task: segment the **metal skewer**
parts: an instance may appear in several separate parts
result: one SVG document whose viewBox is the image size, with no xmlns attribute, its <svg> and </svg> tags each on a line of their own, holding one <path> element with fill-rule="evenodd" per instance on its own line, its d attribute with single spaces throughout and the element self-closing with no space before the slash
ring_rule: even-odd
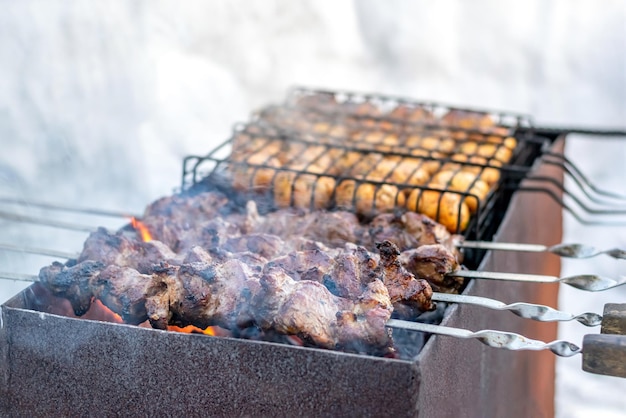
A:
<svg viewBox="0 0 626 418">
<path fill-rule="evenodd" d="M 506 304 L 500 301 L 483 297 L 433 292 L 432 300 L 437 301 L 475 305 L 496 310 L 507 310 L 523 318 L 545 322 L 564 321 L 576 320 L 582 324 L 589 327 L 601 325 L 602 316 L 598 314 L 587 312 L 579 315 L 575 315 L 554 309 L 548 306 L 528 303 L 518 303 Z"/>
<path fill-rule="evenodd" d="M 448 327 L 444 326 L 412 322 L 402 320 L 390 319 L 385 326 L 392 328 L 416 331 L 467 339 L 472 338 L 478 339 L 482 343 L 491 347 L 500 348 L 511 350 L 527 350 L 538 351 L 548 349 L 558 356 L 567 357 L 582 353 L 582 349 L 570 342 L 559 340 L 548 343 L 542 341 L 530 339 L 515 333 L 491 330 L 483 330 L 475 332 L 465 329 Z"/>
<path fill-rule="evenodd" d="M 19 199 L 3 197 L 0 197 L 0 203 L 14 204 L 19 205 L 36 207 L 53 210 L 77 213 L 101 216 L 125 218 L 129 218 L 133 217 L 138 218 L 141 216 L 139 215 L 125 212 L 91 208 L 80 208 L 42 202 L 34 201 L 26 199 Z"/>
<path fill-rule="evenodd" d="M 518 334 L 508 332 L 489 330 L 485 330 L 474 332 L 469 330 L 436 325 L 412 322 L 401 320 L 390 319 L 386 325 L 387 327 L 451 336 L 461 338 L 475 338 L 488 346 L 513 350 L 533 350 L 535 351 L 548 349 L 557 355 L 565 357 L 569 357 L 582 352 L 580 348 L 570 342 L 562 341 L 556 341 L 549 343 L 544 342 L 527 338 Z M 0 278 L 12 280 L 37 282 L 39 280 L 38 276 L 25 274 L 0 272 Z"/>
<path fill-rule="evenodd" d="M 526 252 L 549 252 L 564 257 L 581 259 L 594 257 L 598 255 L 604 254 L 617 259 L 626 259 L 626 250 L 615 248 L 607 250 L 599 250 L 591 246 L 580 244 L 560 244 L 552 246 L 548 246 L 537 244 L 506 243 L 483 241 L 466 241 L 460 240 L 455 242 L 455 246 L 462 248 L 469 248 L 489 250 L 519 251 Z"/>
<path fill-rule="evenodd" d="M 626 276 L 621 276 L 617 279 L 608 278 L 596 275 L 578 275 L 561 278 L 555 276 L 528 274 L 506 273 L 479 271 L 459 270 L 449 274 L 448 276 L 481 279 L 527 282 L 546 283 L 564 283 L 581 290 L 590 291 L 602 291 L 626 284 Z"/>
<path fill-rule="evenodd" d="M 97 231 L 97 228 L 90 226 L 83 225 L 53 220 L 42 218 L 23 215 L 20 215 L 2 211 L 0 211 L 0 218 L 14 221 L 19 222 L 30 223 L 58 228 L 78 231 L 83 232 L 89 232 L 89 233 Z"/>
<path fill-rule="evenodd" d="M 500 301 L 483 297 L 433 292 L 432 299 L 436 301 L 467 304 L 474 305 L 496 310 L 507 310 L 523 318 L 546 322 L 576 320 L 586 326 L 597 326 L 601 324 L 602 316 L 598 314 L 589 312 L 577 315 L 557 310 L 548 306 L 521 302 L 510 304 L 506 304 Z M 4 244 L 0 244 L 0 249 L 5 249 L 11 251 L 26 252 L 64 258 L 78 258 L 79 254 L 58 252 L 50 250 L 12 246 Z M 0 279 L 27 281 L 38 281 L 38 276 L 18 275 L 18 279 L 13 273 L 0 273 Z"/>
<path fill-rule="evenodd" d="M 37 282 L 39 281 L 39 277 L 35 275 L 27 274 L 16 273 L 4 272 L 0 272 L 0 279 L 9 280 L 29 282 Z"/>
<path fill-rule="evenodd" d="M 76 259 L 81 255 L 78 253 L 72 253 L 40 248 L 18 246 L 10 244 L 0 243 L 0 250 L 5 250 L 15 252 L 19 252 L 40 255 L 48 256 L 67 259 Z"/>
</svg>

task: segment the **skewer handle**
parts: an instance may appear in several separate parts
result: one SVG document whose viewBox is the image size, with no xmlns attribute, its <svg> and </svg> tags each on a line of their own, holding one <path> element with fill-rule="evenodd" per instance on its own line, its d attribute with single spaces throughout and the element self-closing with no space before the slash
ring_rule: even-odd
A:
<svg viewBox="0 0 626 418">
<path fill-rule="evenodd" d="M 432 300 L 455 303 L 462 303 L 480 306 L 496 310 L 507 310 L 523 318 L 546 322 L 555 321 L 567 321 L 576 320 L 583 325 L 591 327 L 600 325 L 603 317 L 594 313 L 587 312 L 579 315 L 575 315 L 570 313 L 557 310 L 548 306 L 521 302 L 519 303 L 506 304 L 500 301 L 483 297 L 443 293 L 434 292 L 432 296 Z"/>
<path fill-rule="evenodd" d="M 582 366 L 583 370 L 591 373 L 610 376 L 626 378 L 626 335 L 594 334 L 584 335 L 583 344 L 583 362 Z"/>
<path fill-rule="evenodd" d="M 495 330 L 484 330 L 473 332 L 469 330 L 465 329 L 393 319 L 389 319 L 386 325 L 387 327 L 424 332 L 466 339 L 474 338 L 478 340 L 482 343 L 491 347 L 512 350 L 530 350 L 534 351 L 545 350 L 550 350 L 555 354 L 562 357 L 570 357 L 580 353 L 581 349 L 577 346 L 569 342 L 560 340 L 549 342 L 545 342 L 531 339 L 515 333 Z"/>
<path fill-rule="evenodd" d="M 543 283 L 556 283 L 560 282 L 584 291 L 602 291 L 626 284 L 626 274 L 617 278 L 613 278 L 587 274 L 582 274 L 561 278 L 554 276 L 541 275 L 480 271 L 458 270 L 448 274 L 449 276 L 479 279 L 497 280 L 526 282 Z"/>
<path fill-rule="evenodd" d="M 601 334 L 611 334 L 626 335 L 626 304 L 605 304 L 604 309 L 601 330 Z"/>
<path fill-rule="evenodd" d="M 602 334 L 596 334 L 586 335 L 583 340 L 583 370 L 591 373 L 609 376 L 620 377 L 626 378 L 626 304 L 605 304 L 604 309 L 601 330 Z"/>
</svg>

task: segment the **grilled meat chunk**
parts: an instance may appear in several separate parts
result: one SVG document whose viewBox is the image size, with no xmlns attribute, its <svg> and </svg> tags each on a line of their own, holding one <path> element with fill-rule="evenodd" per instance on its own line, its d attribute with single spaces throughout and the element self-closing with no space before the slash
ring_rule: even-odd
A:
<svg viewBox="0 0 626 418">
<path fill-rule="evenodd" d="M 101 262 L 105 265 L 114 265 L 122 267 L 129 267 L 137 270 L 142 273 L 146 273 L 150 272 L 153 266 L 159 264 L 163 261 L 172 261 L 178 256 L 166 245 L 159 241 L 155 240 L 147 242 L 143 242 L 130 238 L 121 231 L 115 234 L 108 232 L 105 228 L 100 228 L 90 235 L 85 242 L 84 247 L 77 261 L 82 262 L 88 260 Z"/>
<path fill-rule="evenodd" d="M 449 233 L 444 226 L 433 221 L 425 215 L 412 212 L 406 212 L 401 214 L 397 213 L 389 213 L 378 215 L 368 224 L 363 226 L 364 232 L 362 236 L 362 245 L 368 248 L 374 248 L 376 242 L 389 241 L 393 243 L 402 251 L 408 250 L 422 245 L 439 244 L 446 246 L 452 253 L 456 254 L 457 252 L 453 245 L 452 239 L 454 236 Z"/>
<path fill-rule="evenodd" d="M 52 264 L 41 269 L 39 275 L 40 282 L 48 288 L 55 295 L 67 299 L 70 303 L 76 316 L 82 316 L 90 309 L 94 294 L 93 280 L 99 275 L 101 270 L 106 267 L 102 262 L 88 260 L 78 264 L 71 261 L 64 265 L 58 262 Z"/>
<path fill-rule="evenodd" d="M 354 345 L 369 345 L 375 347 L 388 347 L 390 343 L 389 333 L 384 326 L 391 315 L 392 307 L 385 288 L 381 282 L 374 281 L 368 286 L 368 290 L 356 301 L 335 296 L 320 283 L 308 280 L 296 281 L 277 266 L 269 269 L 261 278 L 261 291 L 253 300 L 256 322 L 263 329 L 272 329 L 285 334 L 297 335 L 307 341 L 324 348 L 354 348 Z"/>
<path fill-rule="evenodd" d="M 163 263 L 152 267 L 150 274 L 143 274 L 128 266 L 106 265 L 102 262 L 87 260 L 77 264 L 63 265 L 56 263 L 40 271 L 41 281 L 56 295 L 69 299 L 78 316 L 84 314 L 93 300 L 97 299 L 123 318 L 126 323 L 138 324 L 148 320 L 154 328 L 166 329 L 168 325 L 206 327 L 215 325 L 232 330 L 239 330 L 254 326 L 283 334 L 296 335 L 314 346 L 361 351 L 368 347 L 377 352 L 388 352 L 391 343 L 385 324 L 392 314 L 394 304 L 406 304 L 421 310 L 430 309 L 430 288 L 425 281 L 416 279 L 399 264 L 395 245 L 387 241 L 380 245 L 380 257 L 352 244 L 326 253 L 319 250 L 294 252 L 262 265 L 260 258 L 251 263 L 222 254 L 217 256 L 198 247 L 192 248 L 178 265 Z"/>
<path fill-rule="evenodd" d="M 175 252 L 183 252 L 197 244 L 207 248 L 223 245 L 225 241 L 234 237 L 255 234 L 266 234 L 278 236 L 293 250 L 303 249 L 299 240 L 305 239 L 309 242 L 319 242 L 329 247 L 343 247 L 347 242 L 365 246 L 370 251 L 376 251 L 375 243 L 388 240 L 394 243 L 402 251 L 422 245 L 435 244 L 445 245 L 454 255 L 459 255 L 453 245 L 453 240 L 456 236 L 449 233 L 446 228 L 427 217 L 413 212 L 380 214 L 367 223 L 362 225 L 353 213 L 345 211 L 323 211 L 305 212 L 294 209 L 283 209 L 263 215 L 258 213 L 256 204 L 252 201 L 248 202 L 245 215 L 235 213 L 217 218 L 195 217 L 195 209 L 199 204 L 184 204 L 180 197 L 177 201 L 177 208 L 172 219 L 161 214 L 166 210 L 146 211 L 150 214 L 142 220 L 155 239 L 163 242 Z M 204 201 L 212 201 L 207 196 L 216 192 L 207 192 L 184 198 L 189 200 L 200 199 Z M 185 208 L 191 208 L 189 213 L 184 212 Z"/>
<path fill-rule="evenodd" d="M 153 325 L 167 323 L 169 314 L 168 307 L 168 285 L 157 276 L 141 274 L 137 270 L 127 267 L 121 267 L 113 265 L 109 265 L 101 271 L 99 275 L 92 280 L 92 288 L 94 292 L 94 296 L 110 309 L 121 316 L 125 323 L 137 325 L 149 319 Z M 155 328 L 163 328 L 159 325 Z"/>
<path fill-rule="evenodd" d="M 397 247 L 392 243 L 388 241 L 377 244 L 380 253 L 384 284 L 389 290 L 391 300 L 394 304 L 399 303 L 417 308 L 422 311 L 433 310 L 434 306 L 431 300 L 432 294 L 432 289 L 426 280 L 418 279 L 406 269 L 402 265 L 399 260 L 400 253 Z"/>
<path fill-rule="evenodd" d="M 452 292 L 457 292 L 463 283 L 463 279 L 449 276 L 449 274 L 457 270 L 459 266 L 454 256 L 443 245 L 424 245 L 412 250 L 402 252 L 399 257 L 399 261 L 403 266 L 417 277 L 427 280 L 431 285 L 435 291 Z"/>
<path fill-rule="evenodd" d="M 91 282 L 97 298 L 113 311 L 121 315 L 126 323 L 138 324 L 148 319 L 154 328 L 164 329 L 169 325 L 185 326 L 192 325 L 202 328 L 214 325 L 229 329 L 243 329 L 252 325 L 284 334 L 298 336 L 315 346 L 327 348 L 390 350 L 391 341 L 385 325 L 391 314 L 392 309 L 386 289 L 381 282 L 373 282 L 362 296 L 355 301 L 334 296 L 320 283 L 308 280 L 295 281 L 277 266 L 263 276 L 261 282 L 250 272 L 246 265 L 236 260 L 230 260 L 221 265 L 195 263 L 148 276 L 126 267 L 108 266 Z M 52 280 L 52 271 L 47 271 Z"/>
<path fill-rule="evenodd" d="M 175 276 L 170 275 L 172 291 L 170 295 L 170 309 L 172 313 L 170 324 L 181 326 L 194 325 L 203 329 L 209 326 L 218 325 L 227 329 L 244 328 L 252 324 L 253 319 L 250 309 L 250 298 L 259 291 L 259 273 L 250 268 L 244 263 L 238 260 L 231 259 L 221 263 L 206 263 L 202 262 L 185 264 L 176 271 Z"/>
</svg>

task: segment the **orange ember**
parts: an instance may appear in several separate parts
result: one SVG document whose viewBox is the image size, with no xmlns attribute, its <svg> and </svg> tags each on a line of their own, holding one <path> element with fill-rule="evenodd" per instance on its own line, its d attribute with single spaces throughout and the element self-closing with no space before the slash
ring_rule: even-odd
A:
<svg viewBox="0 0 626 418">
<path fill-rule="evenodd" d="M 214 336 L 218 335 L 217 330 L 218 327 L 210 326 L 203 330 L 200 328 L 190 325 L 184 327 L 180 327 L 169 325 L 168 328 L 169 331 L 173 331 L 187 333 L 201 333 L 207 335 Z"/>
<path fill-rule="evenodd" d="M 111 322 L 120 324 L 124 322 L 123 321 L 122 317 L 118 314 L 114 312 L 104 305 L 101 301 L 96 299 L 93 303 L 90 309 L 83 318 Z"/>
<path fill-rule="evenodd" d="M 131 217 L 131 224 L 132 226 L 137 232 L 141 238 L 143 242 L 148 242 L 152 241 L 152 237 L 147 227 L 142 222 L 138 220 L 134 217 Z"/>
</svg>

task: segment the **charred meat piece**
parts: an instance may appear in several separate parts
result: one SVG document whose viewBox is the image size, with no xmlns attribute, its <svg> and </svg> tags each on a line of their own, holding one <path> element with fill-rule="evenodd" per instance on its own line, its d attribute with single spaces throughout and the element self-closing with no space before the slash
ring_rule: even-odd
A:
<svg viewBox="0 0 626 418">
<path fill-rule="evenodd" d="M 98 230 L 90 235 L 85 242 L 84 247 L 77 261 L 80 263 L 87 260 L 100 262 L 106 265 L 114 265 L 122 267 L 130 267 L 143 273 L 147 273 L 151 271 L 152 266 L 157 265 L 164 261 L 173 261 L 178 256 L 168 246 L 159 241 L 155 240 L 147 242 L 141 242 L 124 235 L 123 231 L 113 234 L 103 228 L 99 228 Z"/>
<path fill-rule="evenodd" d="M 180 326 L 193 325 L 203 329 L 209 326 L 216 325 L 229 329 L 244 328 L 252 323 L 252 316 L 250 312 L 250 298 L 259 290 L 258 274 L 239 260 L 228 260 L 223 263 L 206 263 L 202 262 L 185 264 L 178 269 L 175 278 L 170 276 L 172 290 L 170 294 L 170 309 L 172 313 L 171 324 Z"/>
<path fill-rule="evenodd" d="M 457 270 L 459 266 L 453 254 L 445 247 L 441 245 L 425 245 L 415 249 L 403 252 L 399 258 L 401 264 L 418 278 L 427 280 L 436 291 L 451 292 L 457 292 L 463 283 L 463 278 L 447 276 L 451 273 Z"/>
<path fill-rule="evenodd" d="M 315 241 L 320 241 L 331 246 L 342 246 L 347 242 L 357 242 L 360 225 L 356 215 L 346 211 L 331 212 L 321 211 L 307 212 L 291 209 L 281 209 L 263 216 L 258 214 L 256 205 L 251 200 L 246 207 L 248 215 L 245 224 L 247 233 L 265 233 L 283 237 L 302 236 Z"/>
<path fill-rule="evenodd" d="M 417 278 L 403 267 L 399 259 L 400 253 L 396 245 L 389 241 L 385 241 L 377 244 L 380 254 L 383 277 L 383 282 L 388 289 L 392 303 L 396 304 L 398 303 L 419 309 L 421 311 L 426 311 L 434 309 L 434 305 L 431 300 L 432 294 L 432 288 L 426 280 Z"/>
<path fill-rule="evenodd" d="M 247 252 L 247 251 L 255 253 L 266 258 L 272 258 L 284 253 L 284 249 L 285 244 L 283 240 L 274 235 L 264 234 L 251 234 L 242 236 L 229 238 L 224 242 L 223 249 L 234 253 Z"/>
<path fill-rule="evenodd" d="M 99 275 L 92 280 L 92 287 L 95 291 L 95 296 L 107 307 L 121 316 L 125 323 L 137 325 L 149 319 L 153 327 L 164 329 L 162 324 L 166 324 L 169 316 L 168 301 L 169 303 L 167 283 L 161 280 L 158 276 L 141 274 L 135 269 L 110 265 L 101 271 Z"/>
<path fill-rule="evenodd" d="M 302 238 L 321 243 L 330 247 L 343 247 L 347 242 L 365 246 L 370 251 L 376 251 L 375 243 L 388 240 L 397 245 L 401 251 L 429 244 L 443 244 L 456 254 L 452 243 L 455 236 L 450 234 L 445 227 L 433 221 L 426 216 L 411 212 L 382 214 L 375 217 L 368 223 L 362 225 L 353 213 L 345 211 L 321 211 L 305 212 L 293 209 L 283 209 L 263 215 L 259 214 L 255 203 L 251 201 L 246 206 L 246 215 L 234 214 L 208 220 L 193 218 L 193 213 L 186 214 L 178 213 L 178 218 L 172 219 L 154 215 L 142 220 L 156 239 L 163 242 L 176 252 L 181 252 L 195 245 L 201 245 L 206 248 L 223 244 L 227 239 L 238 236 L 253 234 L 266 234 L 275 235 L 286 241 L 295 241 Z M 204 194 L 185 198 L 192 201 Z M 180 208 L 194 207 L 194 204 L 184 205 L 180 204 Z M 292 245 L 292 249 L 299 249 L 296 245 Z"/>
<path fill-rule="evenodd" d="M 301 227 L 300 232 L 304 236 L 313 240 L 322 242 L 332 247 L 340 247 L 347 243 L 359 243 L 360 239 L 361 228 L 357 217 L 353 213 L 344 211 L 331 212 L 321 211 L 316 211 L 303 216 L 303 222 L 300 222 Z"/>
<path fill-rule="evenodd" d="M 335 296 L 320 283 L 308 280 L 295 281 L 280 268 L 270 268 L 261 278 L 261 292 L 252 300 L 256 323 L 263 329 L 272 329 L 285 334 L 297 335 L 306 341 L 320 347 L 358 349 L 357 345 L 369 345 L 380 348 L 389 347 L 390 339 L 385 324 L 391 315 L 392 307 L 385 288 L 380 282 L 373 282 L 368 292 L 357 302 Z"/>
<path fill-rule="evenodd" d="M 315 281 L 324 284 L 324 280 L 329 276 L 335 264 L 333 259 L 328 252 L 317 250 L 310 250 L 308 251 L 296 251 L 283 256 L 272 259 L 265 267 L 265 270 L 278 267 L 284 270 L 289 276 L 298 281 L 305 280 Z"/>
<path fill-rule="evenodd" d="M 452 239 L 454 236 L 449 233 L 444 226 L 435 222 L 424 215 L 412 212 L 406 212 L 404 213 L 393 213 L 381 214 L 377 216 L 368 224 L 364 226 L 365 232 L 363 233 L 362 244 L 368 248 L 373 248 L 376 242 L 381 242 L 387 240 L 395 244 L 402 251 L 408 250 L 422 245 L 437 244 L 443 244 L 456 254 L 457 250 L 453 246 Z"/>
<path fill-rule="evenodd" d="M 356 246 L 352 244 L 347 244 L 344 250 L 338 250 L 334 258 L 334 265 L 329 276 L 325 278 L 325 283 L 330 290 L 335 294 L 339 296 L 354 299 L 358 297 L 370 283 L 376 280 L 381 280 L 381 272 L 379 268 L 374 254 L 369 253 L 365 248 Z"/>
<path fill-rule="evenodd" d="M 77 264 L 71 261 L 64 265 L 56 261 L 50 266 L 45 267 L 40 270 L 39 276 L 40 282 L 44 285 L 56 296 L 65 298 L 69 301 L 76 316 L 83 316 L 90 308 L 94 295 L 93 280 L 99 275 L 101 270 L 105 268 L 105 264 L 97 261 L 87 261 Z"/>
<path fill-rule="evenodd" d="M 164 216 L 170 219 L 174 222 L 180 225 L 187 223 L 195 223 L 199 221 L 206 221 L 214 218 L 221 214 L 221 212 L 229 204 L 229 200 L 224 194 L 214 191 L 209 192 L 200 193 L 191 197 L 187 196 L 177 195 L 162 198 L 156 201 L 147 207 L 144 213 L 144 218 L 155 216 Z"/>
<path fill-rule="evenodd" d="M 381 280 L 375 257 L 361 247 L 349 246 L 345 249 L 331 250 L 332 257 L 318 250 L 301 252 L 265 265 L 250 265 L 238 259 L 216 256 L 198 247 L 193 247 L 179 265 L 164 263 L 152 267 L 152 274 L 143 274 L 130 267 L 110 265 L 88 260 L 75 265 L 71 263 L 65 266 L 56 263 L 40 272 L 41 280 L 55 295 L 69 298 L 77 314 L 84 314 L 94 298 L 122 317 L 126 323 L 138 324 L 148 320 L 154 328 L 166 329 L 168 325 L 206 327 L 215 325 L 232 330 L 240 330 L 253 326 L 281 334 L 296 335 L 314 346 L 361 351 L 371 347 L 376 352 L 389 353 L 391 342 L 385 325 L 393 309 L 388 290 Z M 315 277 L 318 281 L 305 279 L 310 266 L 319 261 L 321 256 L 325 260 L 326 272 Z M 332 293 L 326 285 L 331 286 L 340 296 Z"/>
<path fill-rule="evenodd" d="M 381 278 L 381 273 L 375 255 L 370 253 L 364 248 L 350 244 L 341 249 L 326 251 L 315 250 L 307 251 L 296 251 L 272 260 L 266 265 L 265 271 L 279 266 L 291 277 L 295 280 L 311 280 L 321 283 L 335 296 L 351 299 L 355 299 L 359 297 L 370 283 Z"/>
<path fill-rule="evenodd" d="M 109 233 L 105 228 L 99 228 L 96 232 L 90 234 L 84 244 L 83 250 L 77 262 L 81 262 L 87 260 L 100 261 L 106 265 L 114 264 L 122 266 L 127 264 L 129 258 L 137 254 L 139 241 L 134 240 L 124 237 L 121 233 L 113 234 Z"/>
<path fill-rule="evenodd" d="M 114 312 L 120 315 L 125 322 L 137 325 L 149 319 L 152 321 L 158 319 L 167 322 L 168 309 L 166 303 L 167 286 L 154 276 L 142 274 L 131 268 L 112 265 L 106 266 L 100 262 L 88 260 L 77 264 L 71 262 L 64 266 L 59 263 L 54 264 L 41 270 L 39 276 L 41 282 L 57 296 L 65 298 L 69 300 L 76 315 L 80 316 L 87 312 L 94 298 L 98 299 Z M 159 316 L 165 315 L 164 319 Z"/>
</svg>

